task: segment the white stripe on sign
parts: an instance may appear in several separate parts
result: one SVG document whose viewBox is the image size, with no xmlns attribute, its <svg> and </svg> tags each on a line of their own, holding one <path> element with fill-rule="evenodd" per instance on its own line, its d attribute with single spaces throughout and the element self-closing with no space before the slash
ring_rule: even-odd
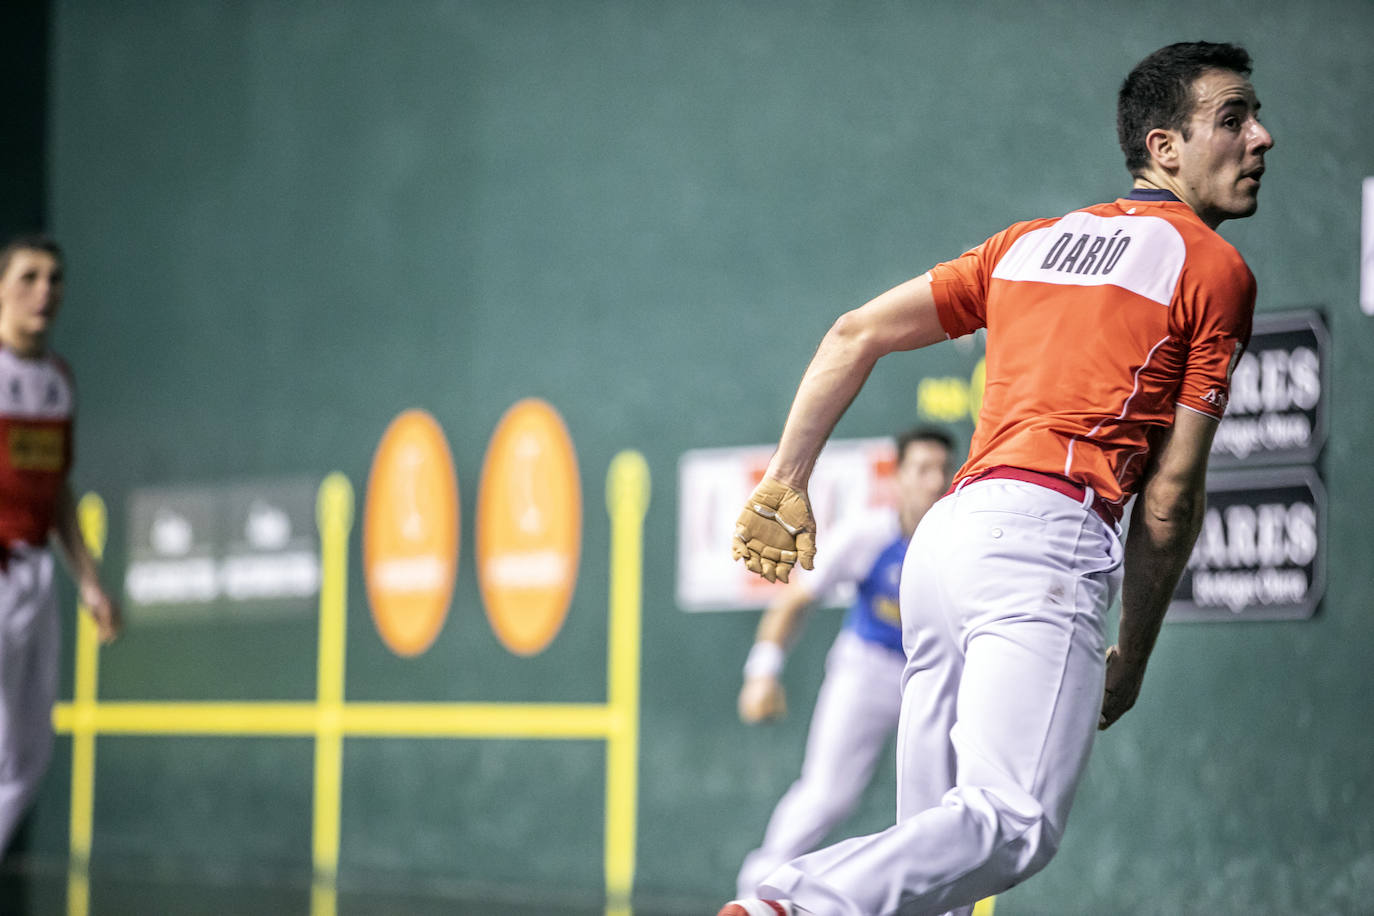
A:
<svg viewBox="0 0 1374 916">
<path fill-rule="evenodd" d="M 1362 311 L 1368 315 L 1374 315 L 1374 177 L 1366 177 L 1363 182 L 1362 242 L 1361 247 L 1361 295 L 1360 299 Z"/>
</svg>

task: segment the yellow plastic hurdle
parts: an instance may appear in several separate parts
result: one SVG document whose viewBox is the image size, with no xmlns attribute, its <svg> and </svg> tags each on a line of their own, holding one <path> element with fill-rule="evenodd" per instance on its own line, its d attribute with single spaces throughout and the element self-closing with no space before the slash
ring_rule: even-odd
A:
<svg viewBox="0 0 1374 916">
<path fill-rule="evenodd" d="M 643 525 L 650 497 L 650 474 L 642 454 L 628 449 L 614 456 L 606 477 L 606 503 L 611 523 L 607 698 L 606 703 L 348 703 L 344 691 L 349 535 L 353 524 L 354 492 L 346 476 L 333 472 L 321 483 L 316 503 L 321 542 L 321 578 L 316 697 L 314 702 L 101 702 L 98 698 L 98 643 L 94 625 L 83 607 L 78 616 L 73 701 L 55 705 L 55 731 L 73 736 L 68 903 L 68 916 L 88 916 L 90 901 L 88 874 L 91 849 L 97 735 L 266 736 L 314 737 L 315 742 L 311 916 L 334 916 L 340 837 L 342 750 L 344 737 L 386 737 L 472 739 L 601 739 L 607 743 L 605 784 L 604 873 L 607 916 L 630 916 L 635 863 L 642 595 Z M 104 503 L 96 494 L 86 494 L 77 508 L 83 534 L 97 559 L 104 551 L 107 519 Z"/>
</svg>

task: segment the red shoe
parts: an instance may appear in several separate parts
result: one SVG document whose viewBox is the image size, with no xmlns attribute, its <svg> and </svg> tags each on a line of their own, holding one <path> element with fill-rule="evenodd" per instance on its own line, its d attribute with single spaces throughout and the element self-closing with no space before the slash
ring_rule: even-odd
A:
<svg viewBox="0 0 1374 916">
<path fill-rule="evenodd" d="M 755 898 L 745 898 L 728 902 L 719 912 L 716 916 L 796 916 L 796 911 L 790 901 L 784 900 L 767 900 Z"/>
</svg>

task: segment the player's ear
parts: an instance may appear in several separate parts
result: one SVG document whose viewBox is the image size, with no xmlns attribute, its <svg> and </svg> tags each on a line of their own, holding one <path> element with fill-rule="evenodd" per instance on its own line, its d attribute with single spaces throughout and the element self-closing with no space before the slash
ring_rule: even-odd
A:
<svg viewBox="0 0 1374 916">
<path fill-rule="evenodd" d="M 1175 131 L 1162 128 L 1155 128 L 1148 132 L 1145 139 L 1146 148 L 1155 164 L 1164 170 L 1172 172 L 1178 168 L 1181 136 Z"/>
</svg>

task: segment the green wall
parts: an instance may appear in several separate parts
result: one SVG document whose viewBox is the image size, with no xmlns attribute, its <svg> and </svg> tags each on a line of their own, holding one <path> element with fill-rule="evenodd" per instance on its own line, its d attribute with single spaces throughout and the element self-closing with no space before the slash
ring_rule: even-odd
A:
<svg viewBox="0 0 1374 916">
<path fill-rule="evenodd" d="M 76 486 L 101 492 L 112 509 L 109 566 L 116 584 L 124 558 L 125 499 L 134 488 L 345 472 L 362 497 L 372 452 L 389 419 L 408 406 L 426 407 L 446 428 L 460 479 L 464 548 L 448 626 L 428 654 L 404 661 L 383 647 L 368 616 L 354 531 L 346 692 L 349 700 L 603 701 L 610 526 L 602 507 L 605 468 L 619 449 L 642 450 L 655 480 L 646 533 L 637 891 L 696 913 L 730 893 L 737 864 L 798 767 L 807 718 L 835 615 L 821 614 L 787 670 L 794 714 L 781 726 L 747 730 L 734 719 L 734 693 L 756 614 L 687 615 L 674 605 L 676 462 L 685 449 L 773 440 L 805 363 L 834 316 L 1021 218 L 1050 215 L 1120 194 L 1129 185 L 1114 138 L 1114 90 L 1135 59 L 1174 39 L 1236 40 L 1252 50 L 1266 122 L 1277 138 L 1258 216 L 1223 228 L 1255 269 L 1261 310 L 1324 307 L 1334 340 L 1331 432 L 1322 467 L 1332 502 L 1326 599 L 1311 622 L 1167 626 L 1139 707 L 1099 742 L 1062 854 L 1044 874 L 999 899 L 998 914 L 1352 912 L 1374 908 L 1374 739 L 1366 725 L 1371 677 L 1369 411 L 1359 368 L 1374 361 L 1374 326 L 1358 310 L 1359 185 L 1374 169 L 1374 5 L 1326 0 L 1302 4 L 839 2 L 56 2 L 53 6 L 48 210 L 69 255 L 69 295 L 57 340 L 82 385 Z M 597 742 L 351 740 L 345 744 L 341 879 L 400 875 L 409 884 L 591 896 L 600 889 L 603 747 Z M 310 742 L 292 739 L 105 738 L 99 742 L 94 867 L 298 879 L 310 869 Z M 582 569 L 567 625 L 547 652 L 518 660 L 499 646 L 483 617 L 472 561 L 471 514 L 484 447 L 502 411 L 523 396 L 547 397 L 564 415 L 578 450 L 586 505 Z M 136 626 L 101 658 L 102 699 L 310 699 L 315 688 L 313 620 Z M 883 435 L 914 420 L 920 378 L 968 375 L 978 353 L 948 344 L 881 364 L 836 435 Z M 65 854 L 69 742 L 62 741 L 28 841 L 33 856 Z M 877 830 L 890 817 L 891 764 L 847 830 Z"/>
</svg>

